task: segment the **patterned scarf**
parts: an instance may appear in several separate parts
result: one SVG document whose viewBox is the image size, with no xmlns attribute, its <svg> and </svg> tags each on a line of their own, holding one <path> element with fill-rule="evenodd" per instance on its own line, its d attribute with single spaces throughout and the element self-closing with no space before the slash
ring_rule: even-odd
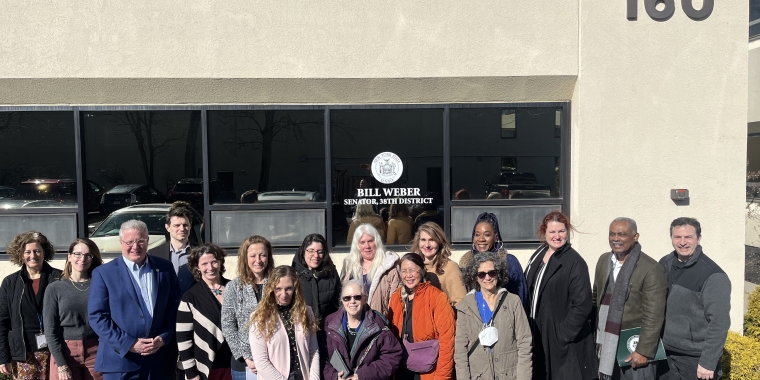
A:
<svg viewBox="0 0 760 380">
<path fill-rule="evenodd" d="M 627 290 L 627 285 L 630 281 L 634 269 L 639 259 L 641 251 L 641 245 L 636 242 L 619 272 L 615 281 L 612 280 L 614 266 L 609 260 L 607 266 L 608 280 L 605 288 L 605 292 L 600 306 L 597 331 L 597 354 L 599 358 L 599 369 L 600 379 L 605 380 L 611 379 L 617 356 L 617 350 Z"/>
</svg>

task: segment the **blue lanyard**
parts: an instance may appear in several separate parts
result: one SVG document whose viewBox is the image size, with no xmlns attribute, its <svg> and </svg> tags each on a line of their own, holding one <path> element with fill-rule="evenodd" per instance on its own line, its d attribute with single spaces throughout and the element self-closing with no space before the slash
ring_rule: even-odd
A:
<svg viewBox="0 0 760 380">
<path fill-rule="evenodd" d="M 42 318 L 40 314 L 41 313 L 37 313 L 38 321 L 39 321 L 40 331 L 42 333 L 44 333 L 43 328 L 43 323 Z"/>
</svg>

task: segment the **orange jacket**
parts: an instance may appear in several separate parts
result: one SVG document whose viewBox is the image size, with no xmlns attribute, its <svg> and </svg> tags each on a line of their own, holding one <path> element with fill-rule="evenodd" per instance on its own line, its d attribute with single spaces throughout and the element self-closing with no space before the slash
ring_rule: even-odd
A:
<svg viewBox="0 0 760 380">
<path fill-rule="evenodd" d="M 436 366 L 430 373 L 420 374 L 420 380 L 448 380 L 452 378 L 453 368 L 455 328 L 455 320 L 453 310 L 445 293 L 434 287 L 428 281 L 417 285 L 412 305 L 413 325 L 413 341 L 418 342 L 431 339 L 438 339 L 440 348 Z M 404 303 L 401 297 L 401 286 L 391 295 L 388 318 L 391 324 L 390 328 L 395 335 L 402 339 L 401 332 L 403 327 L 404 313 Z"/>
</svg>

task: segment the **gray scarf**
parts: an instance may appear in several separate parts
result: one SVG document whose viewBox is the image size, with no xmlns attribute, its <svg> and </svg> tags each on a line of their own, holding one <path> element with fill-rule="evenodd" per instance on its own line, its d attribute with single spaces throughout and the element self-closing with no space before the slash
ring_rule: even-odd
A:
<svg viewBox="0 0 760 380">
<path fill-rule="evenodd" d="M 611 296 L 608 289 L 609 285 L 605 286 L 603 299 L 599 311 L 599 321 L 597 339 L 597 350 L 599 357 L 599 370 L 600 378 L 604 380 L 611 379 L 617 356 L 618 343 L 627 291 L 632 274 L 640 256 L 641 248 L 640 243 L 635 243 L 619 272 L 615 281 Z M 608 260 L 608 280 L 605 284 L 609 284 L 614 267 Z"/>
</svg>

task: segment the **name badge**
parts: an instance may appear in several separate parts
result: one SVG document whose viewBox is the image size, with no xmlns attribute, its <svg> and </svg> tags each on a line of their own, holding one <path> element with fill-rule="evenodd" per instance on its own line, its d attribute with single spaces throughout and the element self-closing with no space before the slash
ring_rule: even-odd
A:
<svg viewBox="0 0 760 380">
<path fill-rule="evenodd" d="M 41 349 L 49 347 L 48 346 L 46 340 L 46 338 L 44 334 L 40 333 L 35 336 L 36 337 L 37 349 Z"/>
</svg>

